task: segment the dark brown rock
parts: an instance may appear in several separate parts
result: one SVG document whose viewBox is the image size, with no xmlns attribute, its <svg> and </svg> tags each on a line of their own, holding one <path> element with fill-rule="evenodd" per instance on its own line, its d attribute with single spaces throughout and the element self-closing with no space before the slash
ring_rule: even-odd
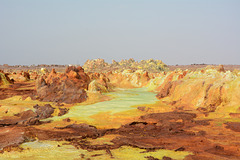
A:
<svg viewBox="0 0 240 160">
<path fill-rule="evenodd" d="M 49 104 L 47 104 L 43 106 L 36 105 L 33 107 L 37 110 L 34 112 L 32 110 L 28 110 L 14 115 L 15 116 L 3 118 L 4 119 L 0 120 L 0 126 L 5 126 L 18 125 L 38 125 L 43 123 L 40 120 L 51 117 L 51 115 L 54 111 L 54 108 Z M 46 121 L 45 123 L 47 123 Z"/>
<path fill-rule="evenodd" d="M 165 156 L 161 159 L 164 160 L 172 160 L 172 158 Z"/>
<path fill-rule="evenodd" d="M 240 132 L 240 123 L 238 122 L 229 122 L 224 124 L 228 125 L 225 127 L 229 129 L 230 129 L 236 132 Z"/>
<path fill-rule="evenodd" d="M 59 108 L 59 111 L 58 116 L 61 116 L 66 114 L 67 112 L 68 114 L 69 109 L 65 108 Z"/>
<path fill-rule="evenodd" d="M 50 104 L 46 104 L 43 106 L 35 105 L 34 108 L 36 109 L 35 113 L 36 113 L 38 118 L 41 119 L 43 119 L 51 117 L 51 115 L 54 111 L 54 109 Z"/>
<path fill-rule="evenodd" d="M 37 94 L 40 100 L 43 101 L 47 101 L 60 103 L 64 102 L 65 103 L 79 103 L 85 101 L 87 97 L 86 91 L 84 91 L 88 89 L 88 84 L 90 83 L 90 79 L 88 76 L 81 67 L 79 67 L 71 66 L 67 68 L 65 73 L 63 74 L 52 71 L 49 75 L 45 77 L 43 76 L 38 79 L 36 84 L 37 88 Z"/>
<path fill-rule="evenodd" d="M 149 109 L 148 107 L 143 106 L 141 107 L 137 107 L 138 110 L 147 112 Z"/>
</svg>

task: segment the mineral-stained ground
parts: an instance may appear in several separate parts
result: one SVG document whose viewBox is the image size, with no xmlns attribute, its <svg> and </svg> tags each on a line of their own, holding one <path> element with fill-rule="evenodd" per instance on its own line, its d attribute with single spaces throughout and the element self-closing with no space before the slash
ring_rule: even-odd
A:
<svg viewBox="0 0 240 160">
<path fill-rule="evenodd" d="M 47 65 L 31 66 L 18 66 L 0 65 L 0 159 L 103 159 L 138 159 L 155 160 L 159 159 L 168 160 L 174 159 L 195 160 L 240 160 L 240 66 L 232 65 L 214 65 L 196 64 L 185 66 L 168 66 L 159 60 L 143 60 L 139 62 L 132 59 L 109 63 L 101 59 L 89 60 L 82 66 Z"/>
</svg>

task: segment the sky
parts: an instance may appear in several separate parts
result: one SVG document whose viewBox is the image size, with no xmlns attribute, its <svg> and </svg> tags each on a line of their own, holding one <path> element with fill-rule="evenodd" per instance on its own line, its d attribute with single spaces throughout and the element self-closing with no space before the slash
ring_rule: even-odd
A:
<svg viewBox="0 0 240 160">
<path fill-rule="evenodd" d="M 113 59 L 117 60 L 133 58 L 138 61 L 151 58 L 161 60 L 168 65 L 201 63 L 210 64 L 240 64 L 240 0 L 0 0 L 0 64 L 18 65 L 49 64 L 78 64 L 83 65 L 87 59 L 93 59 L 102 58 L 109 62 Z"/>
</svg>

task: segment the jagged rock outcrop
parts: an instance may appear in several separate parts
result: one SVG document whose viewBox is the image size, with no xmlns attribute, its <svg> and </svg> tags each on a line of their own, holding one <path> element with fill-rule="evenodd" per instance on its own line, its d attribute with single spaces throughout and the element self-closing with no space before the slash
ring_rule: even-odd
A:
<svg viewBox="0 0 240 160">
<path fill-rule="evenodd" d="M 151 59 L 147 60 L 143 60 L 139 62 L 135 61 L 135 60 L 131 58 L 128 60 L 122 60 L 119 62 L 113 60 L 111 64 L 104 61 L 103 59 L 99 59 L 87 60 L 83 67 L 87 72 L 96 72 L 101 73 L 99 72 L 118 71 L 123 71 L 127 69 L 129 69 L 135 71 L 140 69 L 148 72 L 157 72 L 164 71 L 168 70 L 167 65 L 165 64 L 160 60 L 155 60 Z"/>
<path fill-rule="evenodd" d="M 148 72 L 141 70 L 137 70 L 134 72 L 133 70 L 127 69 L 129 70 L 125 70 L 122 72 L 112 72 L 107 75 L 111 82 L 113 86 L 120 88 L 136 88 L 143 87 L 147 85 L 150 79 Z"/>
<path fill-rule="evenodd" d="M 100 93 L 112 91 L 113 89 L 113 87 L 111 83 L 110 84 L 110 79 L 105 75 L 107 74 L 101 73 L 102 74 L 96 73 L 88 73 L 89 77 L 90 75 L 91 83 L 89 84 L 88 91 L 93 92 L 100 92 Z"/>
<path fill-rule="evenodd" d="M 90 78 L 89 77 L 84 71 L 82 67 L 69 66 L 66 70 L 65 73 L 56 73 L 54 69 L 52 70 L 50 74 L 47 74 L 38 78 L 36 83 L 37 93 L 38 96 L 41 101 L 47 101 L 56 102 L 63 103 L 61 102 L 70 103 L 79 103 L 84 101 L 87 99 L 87 95 L 85 90 L 87 90 L 90 82 Z"/>
<path fill-rule="evenodd" d="M 67 112 L 68 114 L 69 109 L 67 108 L 59 108 L 59 111 L 58 116 L 61 116 L 66 114 Z"/>
<path fill-rule="evenodd" d="M 240 77 L 238 73 L 237 74 L 229 71 L 225 71 L 221 66 L 218 68 L 213 68 L 209 67 L 196 71 L 179 71 L 169 72 L 165 75 L 162 75 L 154 79 L 149 82 L 148 87 L 158 92 L 157 98 L 161 99 L 165 101 L 173 104 L 178 107 L 188 107 L 197 109 L 201 111 L 208 112 L 213 112 L 218 109 L 231 112 L 238 109 L 239 100 L 240 96 L 239 92 L 240 86 Z M 231 106 L 231 109 L 226 109 Z"/>
<path fill-rule="evenodd" d="M 13 84 L 14 82 L 14 80 L 10 79 L 6 73 L 4 73 L 1 69 L 0 71 L 0 87 L 2 85 Z"/>
<path fill-rule="evenodd" d="M 47 104 L 43 106 L 35 105 L 34 108 L 36 109 L 35 113 L 37 114 L 39 119 L 43 119 L 51 117 L 51 114 L 55 113 L 54 112 L 54 108 L 49 104 Z"/>
<path fill-rule="evenodd" d="M 29 72 L 30 76 L 31 81 L 32 80 L 36 80 L 38 77 L 38 73 L 35 71 L 31 71 Z"/>
<path fill-rule="evenodd" d="M 96 70 L 100 70 L 110 65 L 104 61 L 106 60 L 102 59 L 94 59 L 92 60 L 87 60 L 83 66 L 84 69 L 89 72 L 96 72 Z"/>
<path fill-rule="evenodd" d="M 111 91 L 113 87 L 122 88 L 134 88 L 143 87 L 147 85 L 149 81 L 153 76 L 151 75 L 163 71 L 168 70 L 167 65 L 165 64 L 160 60 L 155 60 L 151 59 L 147 60 L 143 60 L 139 62 L 135 61 L 135 60 L 131 58 L 128 60 L 122 60 L 119 62 L 113 60 L 111 64 L 106 62 L 102 59 L 87 60 L 87 61 L 83 66 L 84 69 L 90 73 L 88 74 L 91 78 L 91 82 L 89 86 L 89 91 L 95 91 L 106 92 Z"/>
</svg>

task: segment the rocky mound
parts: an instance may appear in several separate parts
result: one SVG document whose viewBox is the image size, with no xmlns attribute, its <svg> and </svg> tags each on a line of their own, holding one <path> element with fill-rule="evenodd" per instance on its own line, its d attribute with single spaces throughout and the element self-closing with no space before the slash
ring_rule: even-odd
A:
<svg viewBox="0 0 240 160">
<path fill-rule="evenodd" d="M 91 80 L 91 84 L 90 82 L 88 90 L 91 92 L 100 92 L 100 93 L 112 91 L 113 86 L 112 85 L 110 82 L 110 79 L 105 75 L 107 74 L 101 73 L 102 74 L 98 73 L 88 73 L 89 76 Z"/>
<path fill-rule="evenodd" d="M 170 103 L 171 103 L 177 107 L 181 107 L 192 108 L 197 109 L 202 112 L 214 112 L 217 108 L 222 109 L 226 113 L 227 107 L 231 107 L 233 111 L 238 109 L 240 93 L 239 95 L 239 89 L 240 76 L 239 72 L 235 72 L 225 71 L 223 67 L 219 66 L 218 68 L 207 67 L 207 68 L 195 71 L 184 71 L 178 70 L 164 74 L 160 75 L 156 78 L 151 80 L 147 87 L 151 88 L 155 88 L 154 90 L 158 92 L 157 98 L 161 99 Z"/>
<path fill-rule="evenodd" d="M 25 82 L 30 80 L 30 74 L 27 72 L 21 71 L 17 73 L 15 72 L 14 72 L 8 76 L 12 79 L 14 79 L 15 82 Z"/>
<path fill-rule="evenodd" d="M 0 86 L 2 85 L 13 84 L 14 82 L 15 81 L 11 80 L 10 79 L 6 73 L 4 73 L 1 69 L 0 72 Z"/>
<path fill-rule="evenodd" d="M 158 72 L 168 70 L 167 65 L 165 64 L 160 60 L 155 60 L 151 59 L 147 60 L 143 60 L 139 62 L 138 62 L 131 58 L 132 59 L 126 60 L 122 60 L 119 62 L 113 60 L 112 63 L 108 63 L 106 62 L 102 59 L 87 60 L 83 66 L 84 69 L 88 72 L 99 72 L 118 71 L 122 71 L 128 69 L 135 71 L 139 69 L 150 72 Z"/>
<path fill-rule="evenodd" d="M 121 72 L 111 72 L 107 75 L 110 80 L 111 84 L 115 87 L 122 88 L 136 88 L 143 87 L 147 85 L 150 79 L 149 73 L 145 71 L 141 70 L 137 70 L 135 71 L 128 69 Z"/>
<path fill-rule="evenodd" d="M 84 71 L 82 67 L 79 67 L 71 66 L 66 69 L 65 73 L 56 73 L 54 68 L 50 74 L 47 74 L 38 78 L 36 83 L 37 91 L 37 95 L 41 101 L 47 101 L 56 102 L 63 103 L 61 102 L 70 103 L 79 103 L 84 101 L 87 99 L 87 95 L 85 90 L 87 90 L 90 82 L 90 78 L 89 77 Z"/>
<path fill-rule="evenodd" d="M 15 116 L 7 117 L 3 117 L 0 121 L 0 127 L 10 126 L 15 125 L 38 125 L 45 122 L 40 122 L 40 120 L 45 119 L 51 117 L 54 111 L 54 108 L 49 104 L 47 104 L 43 106 L 36 105 L 32 107 L 36 110 L 34 111 L 30 110 L 24 111 L 20 113 L 13 115 Z"/>
</svg>

